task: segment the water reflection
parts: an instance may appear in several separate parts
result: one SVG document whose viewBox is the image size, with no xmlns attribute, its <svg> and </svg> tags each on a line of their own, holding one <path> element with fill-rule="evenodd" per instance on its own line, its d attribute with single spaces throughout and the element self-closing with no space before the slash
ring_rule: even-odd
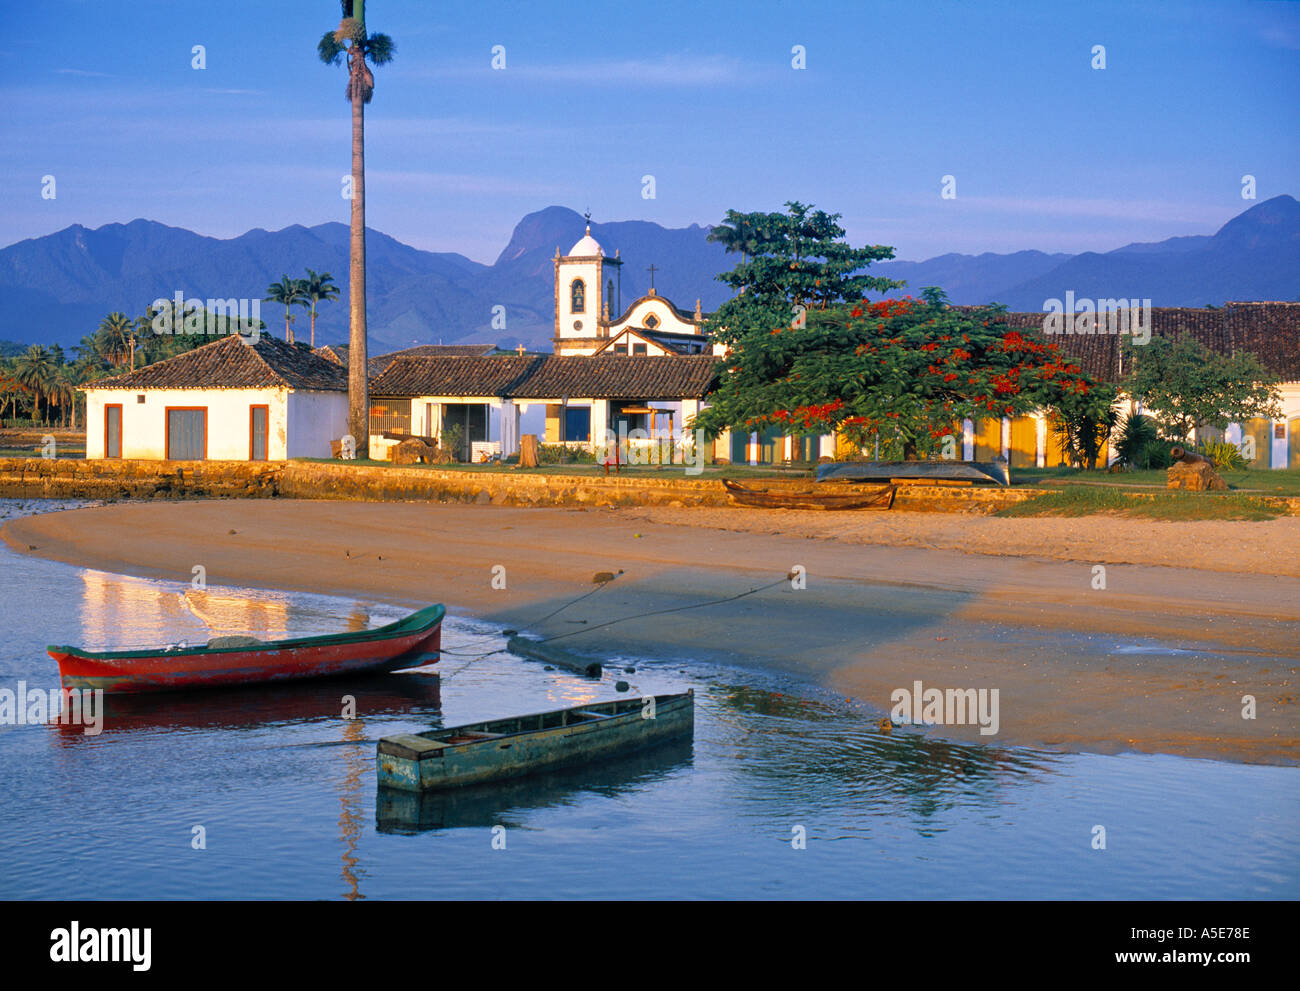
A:
<svg viewBox="0 0 1300 991">
<path fill-rule="evenodd" d="M 249 592 L 212 586 L 202 588 L 78 569 L 82 587 L 79 600 L 81 621 L 80 645 L 92 649 L 128 649 L 152 647 L 184 640 L 191 644 L 200 644 L 215 636 L 248 635 L 274 639 L 309 633 L 362 631 L 371 627 L 373 616 L 359 603 L 354 603 L 343 618 L 338 616 L 336 604 L 277 591 Z M 397 610 L 383 621 L 405 614 Z"/>
<path fill-rule="evenodd" d="M 677 740 L 623 758 L 545 772 L 509 781 L 437 792 L 418 793 L 379 787 L 376 799 L 376 825 L 379 832 L 409 834 L 441 829 L 487 827 L 519 820 L 538 809 L 579 804 L 586 795 L 612 796 L 654 784 L 691 765 L 695 753 L 691 740 Z"/>
<path fill-rule="evenodd" d="M 359 718 L 344 722 L 343 739 L 354 745 L 347 748 L 344 760 L 345 775 L 340 790 L 340 805 L 339 826 L 343 844 L 342 863 L 342 878 L 346 887 L 342 897 L 346 900 L 353 901 L 365 899 L 359 888 L 359 877 L 364 871 L 358 867 L 357 847 L 363 830 L 362 784 L 367 768 L 363 755 L 369 750 L 365 738 L 365 722 Z"/>
<path fill-rule="evenodd" d="M 855 821 L 862 815 L 903 816 L 926 836 L 947 811 L 960 806 L 996 805 L 1005 786 L 1028 784 L 1053 772 L 1063 755 L 951 741 L 904 728 L 885 735 L 876 728 L 876 717 L 805 698 L 744 686 L 713 684 L 707 692 L 707 704 L 721 726 L 710 733 L 718 746 L 739 760 L 735 780 L 754 797 L 766 802 L 779 799 L 810 811 L 852 808 Z"/>
<path fill-rule="evenodd" d="M 347 696 L 354 701 L 356 719 L 398 716 L 430 720 L 441 712 L 440 678 L 436 673 L 388 673 L 369 677 L 324 679 L 179 693 L 155 693 L 104 697 L 103 735 L 149 731 L 249 730 L 279 724 L 346 719 Z M 70 744 L 96 738 L 84 736 L 81 726 L 56 724 L 60 738 Z"/>
</svg>

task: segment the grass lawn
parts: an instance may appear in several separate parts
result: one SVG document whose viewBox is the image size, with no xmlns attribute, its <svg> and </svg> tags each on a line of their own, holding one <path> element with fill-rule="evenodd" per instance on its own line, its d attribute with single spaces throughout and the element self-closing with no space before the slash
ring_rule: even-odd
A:
<svg viewBox="0 0 1300 991">
<path fill-rule="evenodd" d="M 1267 503 L 1258 496 L 1241 493 L 1199 493 L 1175 491 L 1154 491 L 1137 495 L 1134 490 L 1111 486 L 1091 486 L 1075 485 L 1050 491 L 998 511 L 994 515 L 1004 517 L 1056 516 L 1069 517 L 1111 514 L 1129 517 L 1165 520 L 1266 520 L 1285 515 L 1284 511 Z"/>
<path fill-rule="evenodd" d="M 7 458 L 32 458 L 41 456 L 40 449 L 31 447 L 23 448 L 10 448 L 0 447 L 0 457 Z M 65 448 L 60 444 L 56 449 L 56 457 L 62 459 L 73 459 L 77 460 L 84 459 L 84 449 Z"/>
<path fill-rule="evenodd" d="M 1013 486 L 1024 487 L 1060 488 L 1066 486 L 1085 486 L 1152 490 L 1165 488 L 1166 473 L 1163 469 L 1110 474 L 1104 470 L 1085 471 L 1063 468 L 1013 469 L 1011 473 Z M 1243 471 L 1220 471 L 1221 475 L 1232 490 L 1270 496 L 1300 496 L 1300 469 L 1252 469 Z"/>
</svg>

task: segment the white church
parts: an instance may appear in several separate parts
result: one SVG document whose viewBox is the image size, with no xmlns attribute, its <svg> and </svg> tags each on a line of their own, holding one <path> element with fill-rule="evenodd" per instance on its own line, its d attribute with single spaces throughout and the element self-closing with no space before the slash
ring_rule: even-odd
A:
<svg viewBox="0 0 1300 991">
<path fill-rule="evenodd" d="M 555 253 L 555 321 L 554 350 L 557 355 L 642 355 L 647 356 L 709 354 L 718 353 L 703 331 L 705 318 L 697 298 L 693 314 L 681 310 L 651 287 L 648 294 L 634 301 L 621 315 L 610 317 L 619 308 L 622 261 L 616 249 L 613 257 L 606 256 L 601 245 L 591 234 L 589 221 L 584 235 L 566 255 Z"/>
</svg>

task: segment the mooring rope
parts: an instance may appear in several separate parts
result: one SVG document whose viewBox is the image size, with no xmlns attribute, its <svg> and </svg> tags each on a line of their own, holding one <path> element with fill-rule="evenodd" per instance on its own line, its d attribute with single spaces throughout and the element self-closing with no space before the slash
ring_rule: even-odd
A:
<svg viewBox="0 0 1300 991">
<path fill-rule="evenodd" d="M 680 606 L 659 609 L 617 618 L 592 626 L 540 639 L 536 643 L 545 643 L 571 636 L 582 634 L 624 622 L 710 606 L 738 600 L 770 589 L 789 581 L 793 575 L 788 574 L 782 578 L 770 583 L 733 595 Z M 508 652 L 508 648 L 499 648 L 471 658 L 463 665 L 455 671 L 442 676 L 445 681 L 457 675 L 474 663 L 495 654 Z M 569 606 L 593 594 L 610 581 L 606 581 L 594 589 L 563 605 L 538 622 L 543 622 Z M 465 652 L 452 649 L 443 649 L 442 653 L 456 654 Z"/>
<path fill-rule="evenodd" d="M 790 580 L 788 575 L 773 582 L 734 595 L 681 606 L 667 608 L 621 617 L 579 630 L 572 631 L 541 639 L 536 642 L 545 643 L 571 636 L 582 634 L 630 620 L 640 619 L 715 605 L 737 600 L 773 588 Z"/>
</svg>

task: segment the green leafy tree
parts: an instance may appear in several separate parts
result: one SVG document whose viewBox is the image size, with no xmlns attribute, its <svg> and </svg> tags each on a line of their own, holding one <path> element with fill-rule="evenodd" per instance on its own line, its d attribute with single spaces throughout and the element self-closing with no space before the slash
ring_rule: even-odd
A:
<svg viewBox="0 0 1300 991">
<path fill-rule="evenodd" d="M 1051 423 L 1061 448 L 1069 464 L 1086 469 L 1096 469 L 1102 449 L 1116 424 L 1118 417 L 1117 401 L 1119 392 L 1112 384 L 1092 382 L 1087 390 L 1061 390 L 1051 400 Z"/>
<path fill-rule="evenodd" d="M 831 214 L 791 200 L 785 213 L 740 213 L 728 210 L 724 223 L 710 230 L 709 239 L 724 246 L 729 253 L 741 253 L 741 261 L 731 270 L 716 277 L 737 292 L 712 315 L 709 330 L 719 340 L 736 347 L 750 334 L 766 332 L 776 320 L 798 324 L 807 310 L 861 299 L 867 291 L 883 292 L 904 286 L 904 282 L 868 275 L 865 271 L 872 262 L 894 257 L 893 248 L 878 245 L 854 248 L 846 241 L 839 214 Z"/>
<path fill-rule="evenodd" d="M 1194 429 L 1208 426 L 1223 429 L 1231 422 L 1260 417 L 1275 419 L 1282 415 L 1279 403 L 1278 378 L 1268 372 L 1254 356 L 1243 352 L 1227 356 L 1210 350 L 1188 335 L 1176 340 L 1165 337 L 1153 337 L 1145 346 L 1125 342 L 1126 389 L 1160 420 L 1167 436 L 1174 440 L 1187 441 Z"/>
<path fill-rule="evenodd" d="M 330 273 L 318 273 L 308 267 L 306 279 L 301 280 L 304 286 L 305 296 L 309 302 L 311 323 L 310 334 L 310 346 L 315 349 L 315 328 L 318 302 L 337 299 L 341 290 L 334 284 Z"/>
<path fill-rule="evenodd" d="M 349 353 L 349 431 L 355 439 L 357 458 L 369 457 L 369 404 L 367 370 L 366 281 L 364 139 L 364 106 L 372 100 L 375 79 L 369 65 L 386 65 L 394 58 L 395 46 L 389 35 L 366 32 L 363 0 L 341 0 L 343 18 L 336 30 L 326 33 L 317 44 L 318 55 L 325 64 L 336 65 L 345 59 L 349 75 L 344 97 L 351 103 L 352 127 L 352 173 L 349 266 L 350 322 Z"/>
</svg>

